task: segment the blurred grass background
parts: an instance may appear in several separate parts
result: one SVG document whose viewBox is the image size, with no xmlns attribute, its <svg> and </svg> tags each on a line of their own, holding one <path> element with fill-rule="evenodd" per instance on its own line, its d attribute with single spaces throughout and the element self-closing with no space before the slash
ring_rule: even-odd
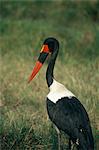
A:
<svg viewBox="0 0 99 150">
<path fill-rule="evenodd" d="M 1 115 L 0 120 L 1 150 L 10 150 L 14 149 L 19 150 L 57 150 L 57 135 L 55 131 L 52 127 L 51 122 L 47 118 L 45 95 L 46 96 L 48 92 L 45 77 L 47 62 L 43 67 L 35 79 L 31 84 L 27 85 L 27 80 L 36 61 L 43 42 L 45 38 L 51 36 L 55 37 L 59 40 L 60 44 L 60 50 L 57 62 L 55 68 L 55 77 L 58 81 L 62 83 L 69 89 L 80 99 L 82 103 L 85 107 L 89 115 L 93 131 L 95 143 L 95 149 L 98 150 L 99 148 L 99 117 L 98 119 L 99 111 L 99 101 L 99 54 L 99 0 L 90 0 L 86 1 L 76 0 L 75 1 L 71 0 L 64 1 L 62 0 L 56 1 L 52 0 L 46 1 L 42 0 L 28 1 L 9 1 L 1 0 L 0 3 L 0 69 L 1 73 L 0 80 L 0 107 Z"/>
</svg>

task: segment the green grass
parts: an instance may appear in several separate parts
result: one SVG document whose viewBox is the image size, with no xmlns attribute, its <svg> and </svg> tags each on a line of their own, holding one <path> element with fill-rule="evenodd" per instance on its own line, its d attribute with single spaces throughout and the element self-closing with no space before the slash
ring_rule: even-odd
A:
<svg viewBox="0 0 99 150">
<path fill-rule="evenodd" d="M 98 81 L 99 71 L 99 26 L 98 22 L 94 22 L 91 17 L 86 15 L 88 9 L 84 6 L 90 6 L 83 4 L 75 5 L 73 2 L 71 6 L 68 1 L 66 5 L 65 2 L 53 3 L 50 2 L 49 5 L 43 3 L 41 4 L 37 3 L 31 6 L 30 4 L 26 6 L 26 4 L 22 5 L 23 3 L 17 7 L 17 11 L 16 15 L 14 11 L 16 8 L 16 3 L 12 4 L 9 4 L 9 9 L 7 10 L 8 7 L 3 7 L 8 5 L 4 3 L 2 9 L 3 11 L 0 26 L 1 35 L 0 38 L 1 53 L 0 64 L 1 72 L 0 81 L 1 85 L 0 89 L 1 93 L 0 107 L 1 111 L 0 124 L 1 145 L 2 149 L 7 150 L 15 149 L 18 150 L 25 150 L 29 149 L 38 150 L 51 150 L 49 149 L 57 150 L 57 136 L 56 132 L 47 116 L 46 106 L 46 102 L 45 98 L 48 92 L 45 75 L 47 66 L 47 61 L 44 65 L 42 69 L 34 80 L 31 84 L 27 84 L 27 80 L 36 61 L 44 39 L 49 36 L 54 36 L 59 40 L 60 44 L 60 49 L 58 59 L 56 63 L 55 70 L 55 79 L 62 83 L 76 95 L 80 100 L 85 107 L 89 115 L 94 136 L 95 142 L 95 149 L 98 150 L 99 146 L 99 117 L 98 119 L 99 109 L 98 103 L 99 95 Z M 26 10 L 27 7 L 27 14 L 25 18 L 23 10 Z M 67 141 L 64 141 L 64 148 L 66 145 Z M 45 14 L 45 18 L 41 17 Z M 54 10 L 55 6 L 58 9 Z M 34 8 L 32 12 L 32 6 Z M 39 8 L 43 8 L 40 11 Z M 44 9 L 46 5 L 48 6 Z M 31 11 L 33 14 L 31 16 Z M 37 18 L 34 16 L 37 15 Z M 64 17 L 60 17 L 64 15 Z"/>
</svg>

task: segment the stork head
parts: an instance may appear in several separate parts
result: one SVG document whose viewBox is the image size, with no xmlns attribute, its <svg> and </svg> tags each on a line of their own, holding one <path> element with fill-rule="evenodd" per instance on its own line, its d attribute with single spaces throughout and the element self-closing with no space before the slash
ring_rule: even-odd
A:
<svg viewBox="0 0 99 150">
<path fill-rule="evenodd" d="M 28 83 L 34 78 L 39 71 L 46 59 L 48 55 L 53 53 L 54 52 L 59 49 L 59 42 L 54 38 L 51 37 L 46 39 L 45 40 L 43 44 L 41 49 L 40 54 L 36 63 L 28 80 Z"/>
<path fill-rule="evenodd" d="M 47 45 L 49 49 L 49 52 L 52 53 L 56 50 L 59 49 L 59 43 L 56 39 L 51 37 L 51 38 L 44 39 L 46 40 L 44 41 L 43 45 Z"/>
</svg>

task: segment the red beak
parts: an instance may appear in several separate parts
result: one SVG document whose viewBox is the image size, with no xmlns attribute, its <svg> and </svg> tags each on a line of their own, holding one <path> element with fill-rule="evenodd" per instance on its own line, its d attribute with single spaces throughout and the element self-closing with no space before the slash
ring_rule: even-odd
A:
<svg viewBox="0 0 99 150">
<path fill-rule="evenodd" d="M 47 57 L 50 51 L 49 50 L 47 45 L 43 45 L 42 49 L 41 50 L 40 55 L 37 62 L 36 63 L 36 64 L 28 80 L 28 83 L 30 83 L 30 82 L 36 75 L 39 71 Z"/>
<path fill-rule="evenodd" d="M 35 66 L 29 78 L 28 83 L 30 83 L 30 82 L 35 76 L 39 71 L 43 64 L 38 61 L 37 61 Z"/>
</svg>

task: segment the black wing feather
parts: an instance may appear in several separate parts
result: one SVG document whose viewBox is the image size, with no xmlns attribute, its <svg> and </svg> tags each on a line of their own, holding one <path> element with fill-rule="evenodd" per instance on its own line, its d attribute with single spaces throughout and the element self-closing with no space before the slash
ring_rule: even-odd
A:
<svg viewBox="0 0 99 150">
<path fill-rule="evenodd" d="M 68 134 L 73 141 L 76 142 L 77 139 L 79 139 L 79 147 L 80 147 L 85 150 L 89 149 L 89 148 L 91 149 L 89 150 L 94 149 L 94 145 L 92 133 L 89 119 L 88 115 L 85 109 L 78 99 L 75 97 L 70 98 L 66 97 L 62 98 L 63 99 L 58 100 L 56 104 L 52 102 L 47 98 L 47 109 L 49 117 L 54 124 L 61 130 Z"/>
</svg>

